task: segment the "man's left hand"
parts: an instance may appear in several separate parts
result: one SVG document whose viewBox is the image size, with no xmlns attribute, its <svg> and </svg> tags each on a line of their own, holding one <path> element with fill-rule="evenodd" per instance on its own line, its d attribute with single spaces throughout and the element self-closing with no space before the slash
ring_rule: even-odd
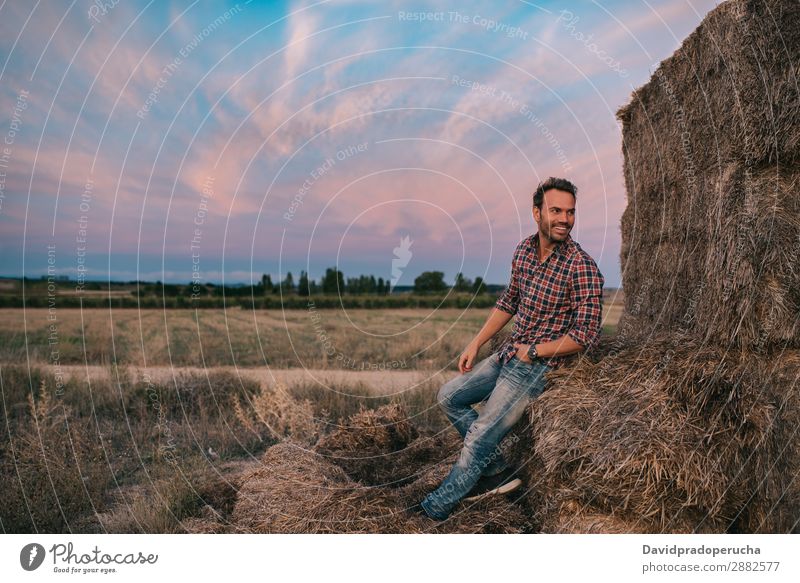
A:
<svg viewBox="0 0 800 583">
<path fill-rule="evenodd" d="M 517 357 L 524 362 L 531 364 L 534 362 L 529 358 L 528 353 L 530 345 L 518 343 L 514 343 L 513 345 L 517 350 Z"/>
</svg>

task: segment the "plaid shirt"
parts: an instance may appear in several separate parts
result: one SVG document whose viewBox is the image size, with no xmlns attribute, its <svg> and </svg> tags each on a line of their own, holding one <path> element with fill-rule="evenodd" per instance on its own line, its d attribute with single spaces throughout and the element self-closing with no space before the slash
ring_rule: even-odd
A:
<svg viewBox="0 0 800 583">
<path fill-rule="evenodd" d="M 601 302 L 604 279 L 593 259 L 570 237 L 558 244 L 544 262 L 540 262 L 538 255 L 539 240 L 537 233 L 520 242 L 515 250 L 509 284 L 494 307 L 516 316 L 512 337 L 504 343 L 499 352 L 499 362 L 508 362 L 517 351 L 512 343 L 535 344 L 556 340 L 566 334 L 589 351 L 597 342 L 601 328 Z M 569 356 L 558 356 L 548 359 L 547 364 L 555 368 L 560 367 Z"/>
</svg>

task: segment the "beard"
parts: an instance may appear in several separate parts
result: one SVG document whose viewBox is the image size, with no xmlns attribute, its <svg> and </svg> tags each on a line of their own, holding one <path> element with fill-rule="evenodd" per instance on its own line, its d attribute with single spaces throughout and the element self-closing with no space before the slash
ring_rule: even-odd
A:
<svg viewBox="0 0 800 583">
<path fill-rule="evenodd" d="M 551 225 L 542 229 L 543 233 L 548 240 L 552 242 L 562 242 L 566 240 L 569 235 L 571 231 L 571 227 L 568 225 Z M 556 230 L 557 227 L 564 227 L 565 231 Z"/>
</svg>

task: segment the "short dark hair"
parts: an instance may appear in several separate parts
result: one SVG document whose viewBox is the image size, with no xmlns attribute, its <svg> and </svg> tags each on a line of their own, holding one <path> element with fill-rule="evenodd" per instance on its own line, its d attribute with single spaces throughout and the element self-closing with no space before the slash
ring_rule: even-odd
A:
<svg viewBox="0 0 800 583">
<path fill-rule="evenodd" d="M 538 185 L 533 195 L 533 205 L 540 209 L 543 202 L 544 194 L 549 190 L 555 189 L 567 192 L 573 195 L 574 198 L 577 198 L 577 188 L 571 181 L 561 178 L 553 177 L 549 177 Z"/>
</svg>

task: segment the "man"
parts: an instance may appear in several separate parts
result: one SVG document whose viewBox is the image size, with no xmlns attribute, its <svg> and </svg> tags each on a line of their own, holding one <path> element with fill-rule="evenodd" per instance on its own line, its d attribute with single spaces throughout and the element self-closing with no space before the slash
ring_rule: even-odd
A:
<svg viewBox="0 0 800 583">
<path fill-rule="evenodd" d="M 598 338 L 601 326 L 601 302 L 604 280 L 594 260 L 569 236 L 575 220 L 576 187 L 568 180 L 551 177 L 540 184 L 534 193 L 532 213 L 539 230 L 519 243 L 513 257 L 510 282 L 480 331 L 461 354 L 458 364 L 461 375 L 443 385 L 438 394 L 439 405 L 465 440 L 459 459 L 441 485 L 420 503 L 421 510 L 434 520 L 444 520 L 462 498 L 508 492 L 521 485 L 499 453 L 499 444 L 510 429 L 522 416 L 528 404 L 544 391 L 544 375 L 548 370 L 562 366 L 566 356 L 591 348 Z M 516 318 L 512 337 L 496 352 L 473 367 L 480 347 L 498 333 L 515 314 Z M 479 415 L 471 405 L 486 401 Z"/>
</svg>

